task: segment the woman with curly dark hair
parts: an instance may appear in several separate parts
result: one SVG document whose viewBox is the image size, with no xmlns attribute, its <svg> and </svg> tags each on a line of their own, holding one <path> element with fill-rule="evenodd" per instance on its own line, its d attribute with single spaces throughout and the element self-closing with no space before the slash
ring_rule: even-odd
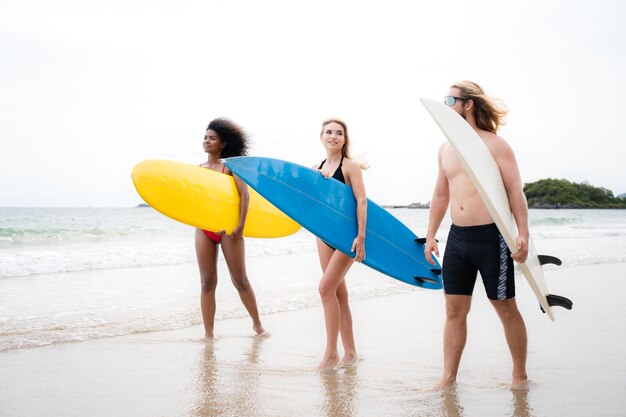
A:
<svg viewBox="0 0 626 417">
<path fill-rule="evenodd" d="M 238 292 L 243 304 L 252 318 L 253 324 L 253 329 L 257 334 L 261 334 L 265 331 L 260 320 L 255 295 L 247 276 L 245 262 L 245 244 L 242 236 L 249 204 L 249 195 L 247 185 L 227 168 L 219 159 L 230 157 L 246 155 L 248 147 L 248 139 L 242 128 L 230 120 L 223 118 L 219 118 L 210 122 L 206 130 L 203 143 L 204 150 L 208 155 L 208 160 L 199 166 L 233 176 L 236 187 L 240 197 L 240 221 L 230 235 L 226 235 L 225 230 L 214 232 L 196 229 L 195 238 L 196 255 L 201 277 L 201 308 L 206 338 L 214 338 L 214 322 L 216 307 L 215 293 L 218 279 L 217 272 L 217 259 L 220 245 L 228 267 L 232 282 Z"/>
</svg>

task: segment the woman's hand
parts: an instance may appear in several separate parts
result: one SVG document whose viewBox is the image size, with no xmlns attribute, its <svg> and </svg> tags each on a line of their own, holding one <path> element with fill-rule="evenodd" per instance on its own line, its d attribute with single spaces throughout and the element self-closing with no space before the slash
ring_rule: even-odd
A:
<svg viewBox="0 0 626 417">
<path fill-rule="evenodd" d="M 242 225 L 238 225 L 238 226 L 234 228 L 231 234 L 231 238 L 234 239 L 238 239 L 242 238 L 244 226 Z"/>
<path fill-rule="evenodd" d="M 329 179 L 330 177 L 330 173 L 327 171 L 322 169 L 318 169 L 318 170 L 325 179 Z"/>
<path fill-rule="evenodd" d="M 365 258 L 366 253 L 365 255 L 364 237 L 358 236 L 357 236 L 352 243 L 351 252 L 355 252 L 355 256 L 354 260 L 359 263 L 363 261 Z"/>
</svg>

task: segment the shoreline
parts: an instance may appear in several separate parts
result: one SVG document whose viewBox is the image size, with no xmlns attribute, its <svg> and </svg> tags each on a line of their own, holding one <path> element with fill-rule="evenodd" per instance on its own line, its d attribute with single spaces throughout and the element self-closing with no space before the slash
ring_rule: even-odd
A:
<svg viewBox="0 0 626 417">
<path fill-rule="evenodd" d="M 537 209 L 538 210 L 626 210 L 626 207 L 586 207 L 563 205 L 529 205 L 528 209 L 531 210 Z M 400 205 L 382 205 L 380 206 L 386 209 L 430 209 L 430 203 L 425 204 L 417 203 L 418 204 Z"/>
<path fill-rule="evenodd" d="M 418 290 L 351 301 L 359 361 L 355 366 L 320 373 L 315 369 L 323 352 L 325 336 L 321 306 L 261 315 L 269 336 L 253 337 L 249 317 L 216 321 L 216 339 L 208 342 L 201 339 L 201 324 L 184 328 L 0 352 L 0 399 L 2 416 L 79 416 L 95 414 L 109 416 L 153 416 L 220 415 L 281 416 L 320 415 L 324 416 L 431 415 L 510 415 L 506 410 L 517 410 L 515 416 L 548 415 L 555 416 L 622 415 L 626 405 L 625 362 L 620 359 L 626 344 L 626 323 L 619 311 L 625 310 L 619 295 L 625 263 L 546 269 L 549 291 L 572 298 L 574 310 L 555 309 L 556 322 L 551 322 L 540 313 L 536 301 L 524 279 L 517 275 L 518 303 L 529 333 L 528 370 L 531 383 L 525 391 L 510 390 L 510 359 L 498 319 L 478 282 L 468 324 L 468 339 L 459 374 L 459 382 L 452 391 L 431 391 L 442 369 L 443 296 L 441 292 Z M 601 285 L 589 285 L 589 278 L 603 281 Z M 563 394 L 571 398 L 566 405 L 561 402 Z"/>
</svg>

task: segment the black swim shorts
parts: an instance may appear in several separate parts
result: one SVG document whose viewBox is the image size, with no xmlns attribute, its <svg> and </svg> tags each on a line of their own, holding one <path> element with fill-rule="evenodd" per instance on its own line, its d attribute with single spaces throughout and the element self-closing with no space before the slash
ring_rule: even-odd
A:
<svg viewBox="0 0 626 417">
<path fill-rule="evenodd" d="M 461 295 L 472 295 L 477 275 L 480 271 L 488 298 L 492 300 L 500 300 L 509 299 L 515 297 L 514 268 L 510 251 L 495 224 L 464 227 L 460 227 L 453 224 L 450 229 L 445 250 L 442 268 L 444 290 L 446 294 Z"/>
</svg>

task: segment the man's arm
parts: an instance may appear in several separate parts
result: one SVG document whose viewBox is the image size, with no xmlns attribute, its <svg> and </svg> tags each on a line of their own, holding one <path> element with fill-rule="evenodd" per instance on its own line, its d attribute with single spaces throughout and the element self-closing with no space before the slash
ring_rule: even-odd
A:
<svg viewBox="0 0 626 417">
<path fill-rule="evenodd" d="M 528 207 L 526 198 L 523 189 L 521 178 L 515 156 L 512 149 L 503 139 L 499 138 L 494 148 L 494 157 L 499 167 L 506 191 L 508 196 L 510 207 L 518 229 L 518 236 L 516 241 L 518 249 L 517 253 L 512 254 L 512 258 L 519 263 L 525 262 L 528 254 L 529 226 L 528 228 Z"/>
<path fill-rule="evenodd" d="M 435 264 L 431 254 L 433 251 L 438 258 L 439 256 L 438 246 L 435 237 L 437 231 L 446 213 L 449 203 L 449 185 L 442 168 L 442 150 L 445 144 L 440 147 L 438 157 L 438 173 L 435 186 L 431 200 L 429 218 L 429 223 L 426 236 L 426 241 L 424 249 L 425 256 L 428 262 Z"/>
</svg>

